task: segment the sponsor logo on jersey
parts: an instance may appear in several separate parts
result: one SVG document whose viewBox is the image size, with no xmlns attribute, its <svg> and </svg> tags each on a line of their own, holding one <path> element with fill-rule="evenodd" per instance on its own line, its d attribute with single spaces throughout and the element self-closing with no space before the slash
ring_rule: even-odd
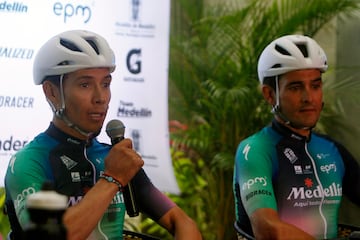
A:
<svg viewBox="0 0 360 240">
<path fill-rule="evenodd" d="M 243 182 L 242 189 L 244 190 L 251 189 L 253 185 L 267 186 L 267 182 L 265 177 L 254 177 L 256 178 L 248 179 L 244 184 Z"/>
<path fill-rule="evenodd" d="M 72 182 L 80 182 L 81 180 L 80 173 L 78 172 L 71 172 Z"/>
<path fill-rule="evenodd" d="M 22 190 L 22 192 L 17 195 L 15 200 L 14 201 L 14 207 L 17 208 L 21 207 L 23 203 L 30 194 L 34 194 L 36 192 L 35 189 L 36 188 L 30 187 L 27 188 Z"/>
<path fill-rule="evenodd" d="M 266 190 L 256 190 L 252 192 L 250 192 L 250 193 L 246 195 L 246 201 L 250 200 L 253 197 L 257 195 L 263 195 L 272 196 L 272 193 L 270 191 Z"/>
<path fill-rule="evenodd" d="M 77 204 L 82 200 L 83 196 L 71 196 L 69 197 L 68 206 L 72 206 Z"/>
<path fill-rule="evenodd" d="M 299 136 L 295 134 L 291 134 L 291 137 L 298 140 L 302 140 L 302 137 Z"/>
<path fill-rule="evenodd" d="M 330 164 L 322 165 L 321 164 L 320 169 L 322 172 L 326 172 L 328 174 L 331 172 L 335 172 L 337 171 L 336 164 L 334 163 Z"/>
<path fill-rule="evenodd" d="M 121 192 L 117 192 L 117 193 L 114 197 L 111 202 L 111 204 L 117 204 L 124 203 L 123 195 L 121 194 L 119 193 Z"/>
<path fill-rule="evenodd" d="M 83 196 L 70 196 L 68 202 L 68 206 L 72 206 L 78 204 L 83 198 Z M 123 195 L 122 195 L 119 191 L 114 197 L 111 202 L 111 204 L 115 204 L 124 203 Z"/>
<path fill-rule="evenodd" d="M 242 152 L 244 155 L 245 160 L 248 160 L 248 154 L 251 148 L 249 144 L 246 144 L 246 145 L 243 150 Z"/>
<path fill-rule="evenodd" d="M 287 198 L 287 200 L 296 200 L 300 199 L 302 200 L 307 199 L 311 199 L 327 197 L 331 197 L 342 196 L 342 189 L 341 185 L 336 183 L 332 183 L 331 185 L 325 188 L 323 188 L 319 185 L 318 184 L 315 188 L 307 189 L 303 186 L 304 187 L 292 187 L 292 188 Z"/>
<path fill-rule="evenodd" d="M 305 168 L 304 173 L 307 174 L 312 174 L 313 173 L 312 168 L 312 166 L 310 165 L 306 165 Z"/>
<path fill-rule="evenodd" d="M 316 157 L 320 160 L 322 160 L 331 156 L 330 155 L 329 153 L 319 153 L 315 155 L 317 156 Z"/>
<path fill-rule="evenodd" d="M 71 137 L 67 138 L 67 140 L 66 141 L 70 143 L 77 144 L 78 145 L 82 143 L 80 141 L 73 138 L 69 138 Z"/>
<path fill-rule="evenodd" d="M 62 162 L 66 167 L 69 170 L 76 166 L 78 163 L 67 156 L 63 155 L 61 156 L 60 157 L 60 158 Z"/>
<path fill-rule="evenodd" d="M 304 167 L 301 165 L 294 165 L 294 168 L 295 174 L 309 174 L 313 173 L 312 170 L 312 169 L 311 165 L 305 165 L 305 167 Z"/>
<path fill-rule="evenodd" d="M 295 154 L 295 153 L 292 149 L 288 148 L 285 148 L 284 150 L 284 154 L 289 160 L 292 164 L 295 163 L 298 158 Z"/>
<path fill-rule="evenodd" d="M 244 183 L 243 182 L 242 189 L 245 190 L 249 190 L 254 187 L 255 184 L 257 188 L 258 188 L 267 186 L 267 182 L 266 177 L 257 177 L 249 179 Z M 254 196 L 261 195 L 266 195 L 270 196 L 273 194 L 269 191 L 264 189 L 257 189 L 253 191 L 248 193 L 245 197 L 247 201 L 254 197 Z"/>
<path fill-rule="evenodd" d="M 295 174 L 303 174 L 302 167 L 301 165 L 294 165 Z"/>
</svg>

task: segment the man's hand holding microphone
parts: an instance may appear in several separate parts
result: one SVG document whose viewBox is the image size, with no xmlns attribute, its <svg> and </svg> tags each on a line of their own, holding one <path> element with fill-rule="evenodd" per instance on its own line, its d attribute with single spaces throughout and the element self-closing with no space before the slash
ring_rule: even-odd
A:
<svg viewBox="0 0 360 240">
<path fill-rule="evenodd" d="M 144 164 L 144 162 L 140 155 L 133 149 L 132 143 L 131 139 L 124 138 L 125 127 L 120 120 L 114 119 L 109 122 L 106 127 L 106 131 L 107 135 L 111 138 L 112 148 L 107 156 L 105 160 L 105 170 L 104 175 L 109 176 L 113 178 L 120 183 L 123 188 L 123 194 L 127 212 L 130 217 L 138 216 L 138 209 L 134 189 L 131 180 L 141 168 Z"/>
</svg>

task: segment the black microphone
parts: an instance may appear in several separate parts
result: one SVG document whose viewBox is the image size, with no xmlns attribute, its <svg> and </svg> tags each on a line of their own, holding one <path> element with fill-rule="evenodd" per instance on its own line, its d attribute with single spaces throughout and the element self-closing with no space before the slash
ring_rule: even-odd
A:
<svg viewBox="0 0 360 240">
<path fill-rule="evenodd" d="M 135 193 L 133 186 L 130 179 L 130 181 L 127 185 L 123 187 L 123 195 L 126 209 L 127 213 L 130 217 L 134 217 L 139 215 L 139 212 L 138 207 L 136 202 Z M 121 121 L 117 119 L 112 119 L 114 120 L 109 121 L 106 127 L 106 132 L 108 136 L 109 136 L 111 140 L 111 144 L 114 145 L 124 139 L 125 126 L 124 125 Z"/>
</svg>

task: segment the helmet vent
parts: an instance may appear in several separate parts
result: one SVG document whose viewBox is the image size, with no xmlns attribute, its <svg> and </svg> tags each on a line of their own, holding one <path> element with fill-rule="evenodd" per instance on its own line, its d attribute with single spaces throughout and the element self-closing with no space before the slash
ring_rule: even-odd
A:
<svg viewBox="0 0 360 240">
<path fill-rule="evenodd" d="M 80 49 L 73 43 L 64 39 L 60 39 L 60 44 L 66 48 L 71 50 L 74 51 L 78 52 L 82 52 L 82 50 Z M 95 42 L 96 41 L 94 41 L 90 39 L 85 39 L 85 40 L 94 50 L 97 54 L 98 56 L 99 54 L 99 50 Z"/>
<path fill-rule="evenodd" d="M 283 66 L 280 64 L 276 64 L 271 67 L 272 68 L 281 68 Z"/>
<path fill-rule="evenodd" d="M 67 65 L 70 65 L 70 61 L 63 61 L 57 64 L 59 66 Z"/>
<path fill-rule="evenodd" d="M 88 45 L 92 45 L 91 46 L 98 55 L 99 55 L 99 50 L 96 44 L 93 40 L 89 39 L 86 39 L 86 41 L 90 44 Z"/>
<path fill-rule="evenodd" d="M 287 50 L 280 46 L 281 45 L 276 44 L 275 47 L 276 50 L 280 53 L 284 55 L 286 55 L 290 56 L 291 55 Z"/>
<path fill-rule="evenodd" d="M 67 48 L 73 51 L 82 52 L 76 45 L 71 42 L 64 39 L 60 39 L 60 44 L 66 48 Z"/>
<path fill-rule="evenodd" d="M 310 57 L 309 56 L 307 48 L 305 44 L 296 44 L 296 45 L 304 56 L 306 58 Z"/>
</svg>

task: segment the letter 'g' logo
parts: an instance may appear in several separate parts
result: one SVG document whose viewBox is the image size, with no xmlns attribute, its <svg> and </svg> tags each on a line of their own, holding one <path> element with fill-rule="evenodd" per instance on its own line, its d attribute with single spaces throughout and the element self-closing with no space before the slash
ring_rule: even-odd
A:
<svg viewBox="0 0 360 240">
<path fill-rule="evenodd" d="M 139 74 L 141 71 L 141 58 L 140 60 L 141 54 L 141 49 L 131 49 L 127 55 L 126 62 L 126 64 L 128 69 L 130 73 L 135 74 Z"/>
</svg>

